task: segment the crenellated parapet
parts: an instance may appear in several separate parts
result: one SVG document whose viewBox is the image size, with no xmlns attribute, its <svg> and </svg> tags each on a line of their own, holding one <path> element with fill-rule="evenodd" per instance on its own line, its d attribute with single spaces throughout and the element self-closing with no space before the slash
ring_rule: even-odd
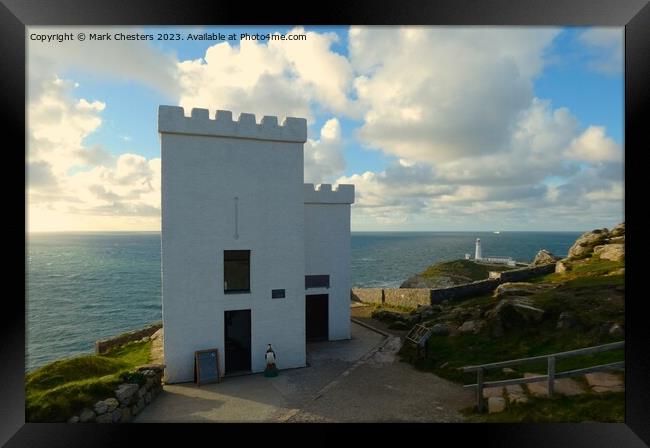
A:
<svg viewBox="0 0 650 448">
<path fill-rule="evenodd" d="M 307 204 L 350 204 L 354 203 L 355 195 L 355 187 L 351 184 L 340 184 L 335 188 L 333 189 L 331 184 L 323 184 L 315 185 L 311 183 L 304 183 L 304 202 Z"/>
<path fill-rule="evenodd" d="M 307 138 L 307 126 L 306 119 L 302 118 L 288 117 L 279 125 L 277 116 L 264 116 L 258 125 L 254 114 L 246 113 L 241 113 L 237 120 L 233 120 L 232 111 L 217 110 L 214 119 L 210 119 L 208 109 L 193 108 L 189 117 L 185 115 L 184 107 L 175 106 L 159 106 L 158 117 L 158 132 L 163 133 L 198 135 L 287 142 L 304 143 Z"/>
</svg>

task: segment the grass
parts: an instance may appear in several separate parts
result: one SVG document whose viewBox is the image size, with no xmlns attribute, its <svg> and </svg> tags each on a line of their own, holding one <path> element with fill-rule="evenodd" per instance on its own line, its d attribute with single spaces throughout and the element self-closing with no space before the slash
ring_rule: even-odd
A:
<svg viewBox="0 0 650 448">
<path fill-rule="evenodd" d="M 456 284 L 460 284 L 479 280 L 488 279 L 490 271 L 502 271 L 514 269 L 510 267 L 501 265 L 493 265 L 477 263 L 470 260 L 456 260 L 452 261 L 439 263 L 430 266 L 418 275 L 424 279 L 436 279 L 439 277 L 448 277 Z"/>
<path fill-rule="evenodd" d="M 86 355 L 56 361 L 46 365 L 26 375 L 26 421 L 31 422 L 62 422 L 85 407 L 92 407 L 94 403 L 112 395 L 115 387 L 124 381 L 119 377 L 140 365 L 148 363 L 150 359 L 151 342 L 137 342 L 117 349 L 104 355 Z"/>
<path fill-rule="evenodd" d="M 472 408 L 462 411 L 470 422 L 502 423 L 509 422 L 602 422 L 624 422 L 625 412 L 625 392 L 613 392 L 609 393 L 597 394 L 590 393 L 583 395 L 571 397 L 558 396 L 553 398 L 541 398 L 529 397 L 529 402 L 522 404 L 511 404 L 504 412 L 491 414 L 479 414 Z"/>
</svg>

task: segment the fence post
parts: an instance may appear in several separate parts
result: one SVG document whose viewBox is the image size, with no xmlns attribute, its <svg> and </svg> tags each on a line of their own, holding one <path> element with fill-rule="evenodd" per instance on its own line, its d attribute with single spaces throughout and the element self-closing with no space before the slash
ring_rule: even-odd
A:
<svg viewBox="0 0 650 448">
<path fill-rule="evenodd" d="M 552 397 L 554 393 L 555 369 L 555 357 L 553 356 L 549 356 L 548 359 L 548 393 L 549 397 Z"/>
<path fill-rule="evenodd" d="M 477 370 L 477 403 L 478 413 L 483 412 L 484 407 L 483 390 L 483 376 L 484 372 L 482 367 Z"/>
</svg>

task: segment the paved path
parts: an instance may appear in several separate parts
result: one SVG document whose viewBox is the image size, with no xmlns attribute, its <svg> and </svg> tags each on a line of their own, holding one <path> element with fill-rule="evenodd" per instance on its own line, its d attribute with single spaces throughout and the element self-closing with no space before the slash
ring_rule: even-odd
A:
<svg viewBox="0 0 650 448">
<path fill-rule="evenodd" d="M 356 324 L 352 324 L 352 340 L 309 344 L 307 360 L 309 367 L 282 371 L 279 377 L 267 378 L 260 374 L 226 378 L 220 383 L 198 387 L 191 383 L 166 385 L 163 392 L 133 421 L 138 422 L 297 422 L 312 421 L 341 422 L 364 421 L 418 421 L 441 422 L 462 420 L 456 410 L 473 405 L 472 393 L 455 384 L 439 378 L 431 374 L 417 371 L 410 365 L 399 361 L 396 354 L 400 346 L 400 338 L 391 336 L 388 340 L 382 335 Z"/>
</svg>

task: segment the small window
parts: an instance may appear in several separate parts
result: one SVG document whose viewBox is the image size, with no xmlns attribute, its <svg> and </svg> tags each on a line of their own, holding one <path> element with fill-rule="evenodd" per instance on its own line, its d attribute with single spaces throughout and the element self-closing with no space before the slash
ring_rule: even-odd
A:
<svg viewBox="0 0 650 448">
<path fill-rule="evenodd" d="M 329 275 L 305 275 L 305 289 L 312 288 L 321 288 L 319 287 L 329 288 L 330 284 L 330 280 Z"/>
<path fill-rule="evenodd" d="M 272 292 L 272 299 L 276 299 L 285 298 L 285 289 L 273 289 Z"/>
<path fill-rule="evenodd" d="M 250 292 L 250 250 L 226 250 L 224 253 L 224 293 L 243 293 Z"/>
</svg>

